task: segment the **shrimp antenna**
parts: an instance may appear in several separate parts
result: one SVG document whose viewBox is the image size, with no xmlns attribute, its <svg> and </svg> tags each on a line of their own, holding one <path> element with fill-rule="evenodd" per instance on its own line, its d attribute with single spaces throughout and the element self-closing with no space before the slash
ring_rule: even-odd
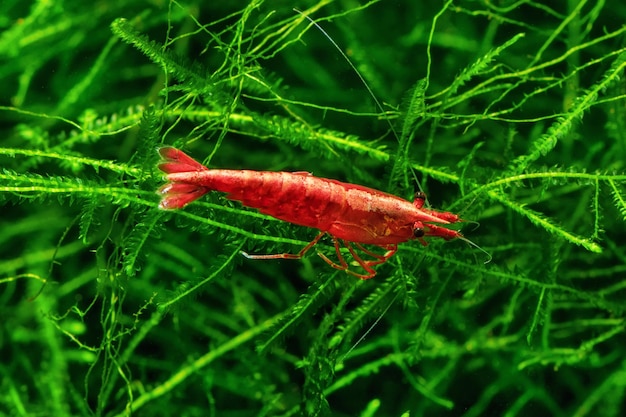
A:
<svg viewBox="0 0 626 417">
<path fill-rule="evenodd" d="M 396 293 L 393 298 L 384 310 L 374 322 L 370 326 L 365 332 L 351 347 L 341 358 L 338 363 L 343 363 L 344 361 L 355 348 L 362 342 L 377 325 L 390 308 L 397 298 L 399 293 Z"/>
<path fill-rule="evenodd" d="M 458 236 L 457 238 L 465 242 L 469 245 L 479 250 L 484 253 L 487 257 L 487 258 L 484 262 L 484 264 L 490 263 L 492 259 L 492 255 L 484 249 L 477 244 L 470 240 L 462 236 Z"/>
<path fill-rule="evenodd" d="M 464 223 L 468 223 L 474 225 L 475 227 L 471 230 L 475 230 L 479 228 L 480 226 L 480 222 L 471 220 L 463 220 Z"/>
<path fill-rule="evenodd" d="M 364 78 L 355 66 L 348 57 L 339 46 L 325 30 L 315 21 L 310 17 L 298 9 L 293 7 L 293 11 L 299 14 L 305 18 L 321 32 L 335 48 L 341 55 L 358 77 L 367 90 L 369 94 L 372 98 L 378 110 L 380 110 L 382 114 L 386 113 L 384 109 L 372 90 Z M 388 118 L 385 118 L 392 132 L 397 139 L 398 135 L 393 125 Z"/>
<path fill-rule="evenodd" d="M 358 77 L 372 98 L 378 110 L 384 115 L 386 112 L 367 82 L 355 66 L 348 57 L 334 40 L 317 22 L 297 8 L 293 8 L 293 11 L 299 14 L 305 18 L 321 32 L 340 54 Z M 389 126 L 391 131 L 395 138 L 399 141 L 399 136 L 390 120 L 385 116 L 385 120 Z M 413 174 L 419 189 L 422 190 L 421 184 L 414 172 Z M 429 202 L 427 200 L 425 205 L 429 206 Z"/>
</svg>

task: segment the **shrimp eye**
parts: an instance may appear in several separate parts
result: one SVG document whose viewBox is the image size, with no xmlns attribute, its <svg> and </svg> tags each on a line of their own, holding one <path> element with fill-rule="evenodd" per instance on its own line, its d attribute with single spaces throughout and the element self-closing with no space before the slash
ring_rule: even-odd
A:
<svg viewBox="0 0 626 417">
<path fill-rule="evenodd" d="M 420 238 L 424 236 L 425 234 L 425 232 L 423 228 L 417 227 L 413 229 L 413 234 L 415 238 Z"/>
<path fill-rule="evenodd" d="M 417 191 L 414 195 L 414 199 L 419 200 L 426 200 L 427 197 L 425 193 L 421 191 Z"/>
</svg>

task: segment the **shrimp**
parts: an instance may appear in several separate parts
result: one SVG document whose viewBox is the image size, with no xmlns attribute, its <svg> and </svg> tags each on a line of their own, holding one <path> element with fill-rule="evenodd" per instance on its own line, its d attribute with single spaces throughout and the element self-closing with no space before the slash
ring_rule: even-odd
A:
<svg viewBox="0 0 626 417">
<path fill-rule="evenodd" d="M 282 254 L 252 255 L 242 252 L 248 259 L 301 259 L 326 233 L 332 238 L 338 263 L 318 251 L 319 256 L 332 267 L 362 279 L 372 279 L 377 273 L 372 267 L 384 263 L 396 253 L 399 244 L 416 238 L 423 246 L 427 246 L 426 237 L 435 237 L 447 240 L 458 238 L 467 241 L 460 232 L 445 227 L 462 221 L 456 214 L 423 208 L 427 196 L 419 191 L 412 202 L 384 192 L 363 186 L 314 176 L 306 172 L 282 172 L 239 170 L 209 169 L 173 146 L 158 149 L 163 161 L 158 168 L 165 173 L 168 182 L 157 191 L 162 197 L 158 207 L 165 210 L 182 208 L 210 191 L 225 192 L 228 199 L 239 201 L 245 206 L 257 209 L 262 213 L 287 222 L 320 230 L 319 234 L 297 254 Z M 366 273 L 352 272 L 341 252 L 341 246 L 346 248 L 352 257 Z M 381 248 L 386 252 L 380 255 L 362 246 L 373 245 Z M 357 253 L 357 249 L 372 259 L 367 260 Z"/>
</svg>

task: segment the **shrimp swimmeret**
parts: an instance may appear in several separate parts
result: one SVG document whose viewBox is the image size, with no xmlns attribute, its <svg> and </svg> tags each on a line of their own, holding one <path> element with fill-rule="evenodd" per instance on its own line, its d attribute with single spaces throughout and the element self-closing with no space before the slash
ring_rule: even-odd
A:
<svg viewBox="0 0 626 417">
<path fill-rule="evenodd" d="M 225 192 L 228 199 L 240 201 L 244 206 L 257 208 L 260 212 L 291 223 L 320 230 L 319 234 L 297 254 L 243 255 L 251 259 L 299 259 L 327 233 L 332 238 L 339 263 L 334 262 L 323 254 L 318 254 L 330 265 L 362 279 L 373 278 L 376 274 L 372 266 L 384 263 L 397 252 L 397 245 L 416 238 L 425 246 L 427 237 L 438 237 L 447 240 L 459 238 L 467 241 L 460 232 L 444 226 L 463 221 L 453 213 L 423 208 L 426 196 L 421 192 L 417 193 L 413 202 L 367 187 L 314 176 L 305 172 L 282 172 L 210 169 L 196 161 L 181 151 L 172 147 L 162 147 L 159 152 L 164 161 L 158 168 L 166 174 L 167 183 L 157 191 L 162 197 L 159 207 L 166 210 L 182 208 L 210 191 Z M 340 250 L 341 245 L 347 248 L 354 260 L 365 270 L 365 274 L 351 271 Z M 377 246 L 387 251 L 381 255 L 366 249 L 363 244 Z M 356 252 L 355 247 L 373 259 L 365 260 Z"/>
</svg>

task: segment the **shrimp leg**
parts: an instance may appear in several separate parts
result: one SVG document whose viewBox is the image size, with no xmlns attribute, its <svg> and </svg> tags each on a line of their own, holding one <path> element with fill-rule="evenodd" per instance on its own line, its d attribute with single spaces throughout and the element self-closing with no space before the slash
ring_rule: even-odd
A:
<svg viewBox="0 0 626 417">
<path fill-rule="evenodd" d="M 350 270 L 348 265 L 340 251 L 340 241 L 332 235 L 334 243 L 335 251 L 340 264 L 338 264 L 329 259 L 327 256 L 320 252 L 317 253 L 321 258 L 333 268 L 344 271 L 349 274 L 364 280 L 372 278 L 376 275 L 376 272 L 354 252 L 353 248 L 345 241 L 341 241 L 348 249 L 357 263 L 364 269 L 366 270 L 367 274 L 360 274 Z"/>
<path fill-rule="evenodd" d="M 320 252 L 318 254 L 324 261 L 332 267 L 336 269 L 345 271 L 354 275 L 360 277 L 360 275 L 352 273 L 348 268 L 348 264 L 343 257 L 340 252 L 339 240 L 331 235 L 333 240 L 336 254 L 338 259 L 340 263 L 338 264 L 329 259 L 327 256 Z"/>
<path fill-rule="evenodd" d="M 386 245 L 380 247 L 387 249 L 386 253 L 382 255 L 376 254 L 367 249 L 357 242 L 354 244 L 362 251 L 376 260 L 367 261 L 363 260 L 355 251 L 350 242 L 346 241 L 342 241 L 358 264 L 370 274 L 368 275 L 352 274 L 361 278 L 362 279 L 369 279 L 374 277 L 377 273 L 370 267 L 386 262 L 390 257 L 394 255 L 397 250 L 397 245 Z M 346 272 L 351 273 L 351 270 Z"/>
<path fill-rule="evenodd" d="M 360 274 L 350 271 L 348 265 L 340 252 L 339 242 L 337 238 L 331 236 L 333 239 L 336 253 L 340 263 L 338 264 L 329 259 L 327 256 L 320 252 L 317 253 L 323 260 L 331 266 L 336 269 L 345 271 L 350 274 L 358 277 L 362 279 L 366 279 L 371 278 L 375 275 L 375 271 L 368 266 L 357 256 L 353 252 L 353 255 L 357 261 L 368 273 L 368 275 Z M 242 251 L 241 254 L 248 259 L 258 260 L 279 259 L 301 259 L 327 232 L 321 232 L 308 244 L 296 254 L 283 253 L 281 254 L 268 254 L 252 255 Z"/>
<path fill-rule="evenodd" d="M 325 232 L 320 232 L 314 239 L 301 250 L 296 254 L 283 253 L 281 254 L 270 254 L 252 255 L 245 252 L 241 251 L 241 254 L 248 259 L 260 260 L 277 259 L 301 259 L 313 246 L 317 244 L 320 239 L 327 233 Z"/>
<path fill-rule="evenodd" d="M 380 264 L 385 262 L 392 256 L 396 253 L 397 249 L 397 245 L 393 244 L 380 246 L 388 251 L 383 255 L 379 255 L 372 252 L 364 247 L 360 244 L 355 242 L 355 245 L 362 251 L 368 255 L 379 260 L 380 261 L 369 261 L 370 266 Z"/>
<path fill-rule="evenodd" d="M 369 279 L 375 276 L 376 272 L 370 267 L 383 263 L 397 251 L 397 245 L 387 245 L 388 252 L 383 255 L 376 254 L 366 249 L 361 245 L 357 243 L 358 248 L 370 256 L 377 259 L 374 261 L 365 261 L 359 256 L 349 242 L 344 240 L 340 240 L 331 235 L 334 243 L 336 253 L 339 263 L 335 263 L 322 253 L 318 251 L 318 255 L 327 263 L 335 269 L 342 270 L 349 274 L 357 277 L 361 279 Z M 277 259 L 301 259 L 327 232 L 320 232 L 312 241 L 296 254 L 283 253 L 281 254 L 259 254 L 261 255 L 249 254 L 242 251 L 241 254 L 248 259 L 260 260 Z M 355 260 L 368 274 L 360 274 L 350 270 L 348 265 L 340 251 L 340 242 L 348 249 Z"/>
<path fill-rule="evenodd" d="M 317 252 L 321 258 L 332 267 L 339 270 L 342 270 L 349 274 L 364 280 L 372 278 L 377 274 L 371 267 L 385 262 L 397 251 L 397 245 L 389 245 L 381 246 L 388 251 L 383 255 L 376 254 L 365 248 L 360 243 L 355 243 L 359 249 L 368 255 L 376 259 L 372 261 L 364 261 L 353 248 L 351 243 L 347 241 L 338 239 L 333 236 L 333 238 L 336 254 L 340 264 L 335 263 L 322 253 Z M 349 269 L 348 265 L 340 251 L 340 243 L 346 247 L 354 259 L 368 274 L 360 274 Z"/>
</svg>

